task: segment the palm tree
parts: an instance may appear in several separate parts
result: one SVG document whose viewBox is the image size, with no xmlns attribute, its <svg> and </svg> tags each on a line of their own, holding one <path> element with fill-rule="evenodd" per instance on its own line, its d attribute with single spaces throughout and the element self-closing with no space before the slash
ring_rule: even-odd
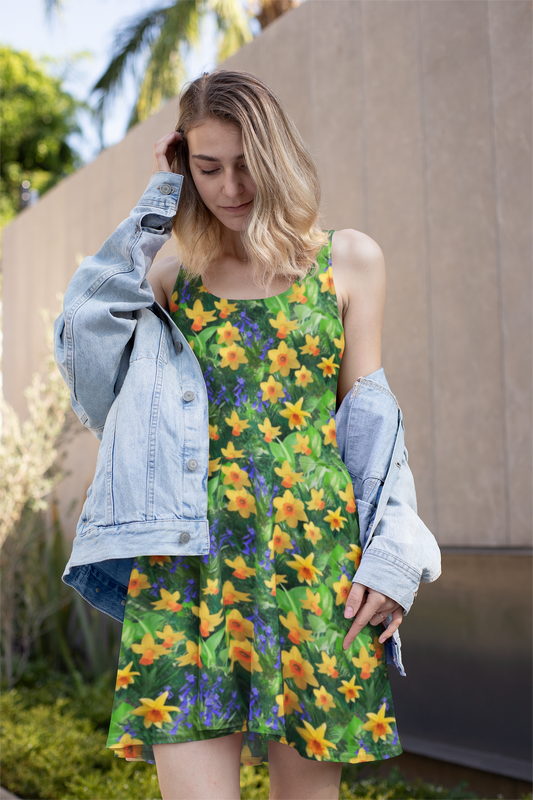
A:
<svg viewBox="0 0 533 800">
<path fill-rule="evenodd" d="M 111 59 L 105 71 L 92 88 L 91 93 L 97 95 L 96 117 L 99 122 L 101 139 L 103 122 L 115 94 L 120 89 L 127 74 L 132 72 L 137 81 L 137 95 L 127 128 L 147 118 L 178 93 L 186 78 L 184 59 L 189 51 L 200 39 L 200 25 L 203 17 L 210 12 L 214 13 L 220 38 L 217 56 L 219 62 L 229 57 L 253 37 L 250 22 L 255 18 L 263 28 L 285 12 L 300 5 L 303 0 L 175 0 L 169 4 L 163 5 L 131 18 L 116 32 Z M 64 0 L 45 0 L 48 15 L 62 8 Z M 143 64 L 142 74 L 138 78 L 140 65 Z"/>
</svg>

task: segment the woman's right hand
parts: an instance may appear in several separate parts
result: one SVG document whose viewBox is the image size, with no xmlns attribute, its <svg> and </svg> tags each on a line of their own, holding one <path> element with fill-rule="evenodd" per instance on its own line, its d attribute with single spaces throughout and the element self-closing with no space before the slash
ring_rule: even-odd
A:
<svg viewBox="0 0 533 800">
<path fill-rule="evenodd" d="M 171 165 L 173 162 L 175 154 L 175 150 L 179 143 L 184 141 L 182 133 L 174 131 L 165 135 L 154 144 L 154 166 L 152 175 L 159 171 L 163 171 L 172 172 Z"/>
</svg>

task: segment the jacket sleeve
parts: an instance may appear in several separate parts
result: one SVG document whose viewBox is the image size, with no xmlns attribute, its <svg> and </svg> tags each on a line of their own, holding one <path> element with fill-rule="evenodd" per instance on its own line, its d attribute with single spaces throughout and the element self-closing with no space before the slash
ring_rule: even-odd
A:
<svg viewBox="0 0 533 800">
<path fill-rule="evenodd" d="M 440 551 L 435 539 L 418 515 L 414 479 L 408 464 L 408 453 L 404 443 L 404 428 L 401 410 L 395 397 L 391 391 L 382 368 L 368 376 L 359 378 L 337 412 L 337 439 L 340 453 L 352 479 L 359 522 L 362 559 L 353 580 L 396 600 L 407 613 L 411 607 L 421 581 L 428 582 L 435 580 L 440 574 Z"/>
<path fill-rule="evenodd" d="M 154 295 L 146 277 L 156 254 L 171 235 L 172 220 L 177 210 L 183 177 L 174 173 L 159 171 L 151 176 L 147 188 L 127 219 L 122 222 L 95 255 L 84 259 L 71 280 L 64 297 L 63 311 L 54 322 L 54 356 L 60 372 L 70 390 L 72 407 L 84 425 L 100 440 L 108 413 L 127 372 L 138 312 L 154 303 Z"/>
</svg>

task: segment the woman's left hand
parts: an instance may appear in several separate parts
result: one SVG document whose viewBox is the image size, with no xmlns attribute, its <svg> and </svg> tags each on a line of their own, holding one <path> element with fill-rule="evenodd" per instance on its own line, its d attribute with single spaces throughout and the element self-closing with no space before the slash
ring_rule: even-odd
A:
<svg viewBox="0 0 533 800">
<path fill-rule="evenodd" d="M 388 616 L 392 614 L 392 620 L 379 637 L 379 642 L 383 644 L 399 627 L 403 618 L 403 609 L 397 602 L 379 592 L 356 582 L 354 581 L 346 602 L 345 617 L 350 618 L 354 617 L 353 624 L 343 640 L 343 648 L 347 649 L 360 632 L 368 623 L 375 625 L 384 624 Z"/>
</svg>

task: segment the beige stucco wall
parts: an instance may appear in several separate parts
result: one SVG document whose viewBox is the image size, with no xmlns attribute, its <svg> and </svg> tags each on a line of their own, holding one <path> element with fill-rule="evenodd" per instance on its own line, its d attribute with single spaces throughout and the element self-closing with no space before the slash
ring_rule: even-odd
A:
<svg viewBox="0 0 533 800">
<path fill-rule="evenodd" d="M 383 365 L 404 412 L 409 459 L 416 479 L 420 514 L 444 546 L 529 546 L 531 542 L 531 52 L 531 3 L 527 0 L 431 0 L 311 0 L 278 20 L 222 66 L 252 71 L 277 91 L 317 158 L 323 186 L 323 228 L 358 228 L 376 239 L 385 254 L 388 278 L 386 316 L 383 335 Z M 57 309 L 56 292 L 64 291 L 81 257 L 94 253 L 136 202 L 151 174 L 153 142 L 176 125 L 177 103 L 173 100 L 158 114 L 131 131 L 125 139 L 65 181 L 24 212 L 6 229 L 4 239 L 4 382 L 7 399 L 22 410 L 22 391 L 43 357 L 41 306 Z M 71 534 L 93 473 L 97 442 L 83 431 L 68 456 L 71 473 L 60 489 L 63 517 Z M 159 255 L 172 253 L 172 240 Z M 71 500 L 75 511 L 66 518 Z"/>
</svg>

